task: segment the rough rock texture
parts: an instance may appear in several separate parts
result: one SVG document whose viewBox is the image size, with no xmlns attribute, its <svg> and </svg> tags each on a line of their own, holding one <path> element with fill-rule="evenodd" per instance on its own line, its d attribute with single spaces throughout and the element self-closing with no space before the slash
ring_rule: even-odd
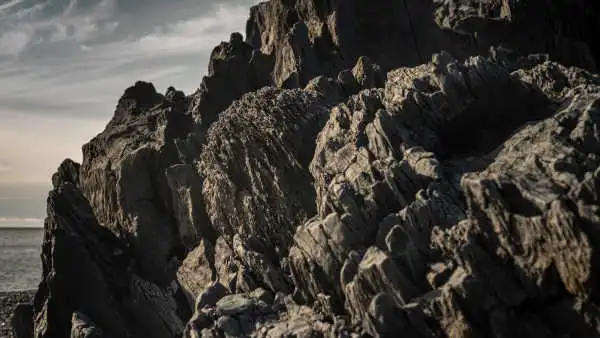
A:
<svg viewBox="0 0 600 338">
<path fill-rule="evenodd" d="M 335 323 L 323 322 L 318 314 L 309 307 L 296 304 L 290 296 L 284 296 L 282 292 L 274 296 L 269 292 L 260 288 L 245 294 L 233 294 L 224 296 L 217 302 L 208 306 L 198 307 L 194 316 L 187 325 L 184 337 L 272 337 L 317 337 L 321 336 L 340 337 L 350 336 L 347 324 L 340 318 Z"/>
<path fill-rule="evenodd" d="M 237 32 L 213 50 L 208 71 L 197 92 L 189 96 L 170 87 L 163 96 L 150 83 L 138 82 L 124 92 L 106 129 L 83 147 L 83 163 L 66 160 L 52 179 L 42 259 L 45 272 L 33 305 L 36 337 L 322 337 L 394 336 L 421 337 L 593 337 L 600 336 L 600 311 L 598 307 L 599 184 L 600 120 L 600 79 L 595 72 L 600 56 L 594 32 L 600 29 L 597 1 L 453 1 L 449 0 L 355 1 L 270 0 L 251 8 L 245 39 Z"/>
<path fill-rule="evenodd" d="M 312 142 L 326 119 L 331 105 L 322 94 L 309 91 L 264 89 L 244 97 L 230 106 L 210 129 L 206 146 L 201 156 L 200 171 L 205 178 L 203 188 L 207 211 L 212 225 L 248 269 L 250 274 L 260 278 L 270 289 L 283 291 L 287 289 L 286 282 L 279 270 L 280 262 L 271 258 L 285 256 L 290 245 L 294 228 L 315 213 L 314 192 L 310 190 L 311 179 L 306 170 L 314 149 Z"/>
<path fill-rule="evenodd" d="M 452 0 L 404 0 L 398 1 L 376 0 L 367 2 L 358 0 L 343 1 L 333 0 L 318 1 L 308 0 L 287 1 L 283 0 L 274 0 L 264 2 L 252 8 L 246 31 L 248 43 L 274 59 L 273 84 L 303 86 L 317 75 L 334 75 L 343 70 L 352 68 L 360 56 L 367 56 L 387 71 L 402 66 L 414 66 L 428 62 L 432 54 L 445 49 L 460 60 L 471 55 L 485 53 L 489 47 L 501 44 L 525 54 L 534 53 L 549 53 L 560 62 L 587 67 L 595 67 L 600 59 L 600 51 L 594 42 L 596 30 L 600 29 L 600 22 L 597 15 L 600 5 L 592 0 L 567 1 L 561 0 L 550 3 L 542 0 L 525 1 L 491 0 L 456 1 Z"/>
<path fill-rule="evenodd" d="M 48 198 L 48 216 L 46 220 L 42 255 L 43 279 L 35 296 L 34 305 L 35 337 L 91 337 L 102 331 L 112 337 L 126 337 L 141 335 L 152 337 L 177 337 L 183 330 L 183 322 L 188 318 L 180 318 L 178 314 L 186 311 L 178 308 L 175 299 L 182 296 L 181 289 L 166 291 L 154 284 L 138 277 L 138 271 L 131 251 L 107 229 L 99 225 L 88 202 L 81 192 L 70 181 L 59 182 Z M 59 172 L 58 176 L 65 176 Z"/>
<path fill-rule="evenodd" d="M 594 242 L 598 237 L 589 187 L 598 169 L 596 124 L 600 97 L 600 78 L 592 73 L 559 65 L 537 57 L 515 59 L 500 50 L 493 50 L 490 57 L 471 57 L 461 63 L 446 53 L 436 54 L 430 63 L 413 68 L 400 68 L 389 73 L 384 88 L 364 90 L 331 109 L 330 117 L 317 138 L 314 156 L 309 168 L 314 179 L 317 215 L 296 230 L 287 260 L 270 252 L 260 258 L 277 257 L 290 269 L 294 300 L 311 306 L 322 318 L 308 326 L 318 335 L 332 334 L 319 323 L 335 323 L 339 316 L 349 317 L 344 329 L 375 336 L 400 332 L 417 337 L 462 337 L 489 336 L 508 337 L 557 332 L 574 336 L 597 334 L 594 298 L 596 285 Z M 211 330 L 230 336 L 247 335 L 239 319 L 228 316 L 206 321 L 195 333 L 209 334 Z M 261 233 L 264 228 L 249 231 L 257 236 L 246 238 L 248 231 L 240 227 L 232 245 L 266 246 L 278 241 Z M 273 288 L 266 263 L 260 271 L 234 249 L 236 257 L 253 273 L 253 282 Z M 259 174 L 258 169 L 248 170 L 248 163 L 265 157 L 261 154 L 230 157 L 245 159 L 227 170 Z M 297 335 L 305 328 L 288 317 L 282 324 L 274 324 L 276 330 L 293 327 Z M 232 307 L 251 312 L 251 301 L 231 296 Z M 579 321 L 561 328 L 556 319 L 567 314 Z M 253 198 L 278 194 L 267 186 L 253 194 Z M 294 199 L 292 194 L 270 205 L 275 208 Z M 205 171 L 206 180 L 231 176 Z M 228 210 L 253 204 L 231 201 Z M 240 209 L 226 215 L 240 218 Z M 258 142 L 258 151 L 271 148 Z M 226 138 L 226 145 L 241 142 Z M 279 233 L 272 228 L 267 234 L 274 236 Z M 242 133 L 239 140 L 252 139 Z M 241 180 L 237 187 L 249 186 Z"/>
<path fill-rule="evenodd" d="M 80 188 L 90 203 L 99 222 L 129 243 L 143 276 L 165 286 L 173 279 L 178 265 L 177 261 L 186 253 L 184 244 L 193 245 L 197 244 L 196 236 L 199 229 L 194 227 L 194 219 L 183 222 L 176 222 L 173 200 L 178 202 L 178 191 L 171 191 L 181 182 L 177 170 L 172 171 L 171 180 L 165 173 L 166 169 L 175 164 L 181 163 L 175 139 L 183 138 L 192 131 L 193 123 L 192 116 L 187 111 L 188 98 L 184 98 L 173 102 L 156 92 L 152 84 L 140 82 L 127 89 L 119 101 L 115 114 L 105 130 L 83 147 L 83 161 L 80 172 Z"/>
<path fill-rule="evenodd" d="M 32 337 L 32 322 L 33 318 L 32 309 L 32 303 L 35 292 L 33 291 L 17 291 L 15 292 L 0 292 L 0 337 L 28 338 Z"/>
</svg>

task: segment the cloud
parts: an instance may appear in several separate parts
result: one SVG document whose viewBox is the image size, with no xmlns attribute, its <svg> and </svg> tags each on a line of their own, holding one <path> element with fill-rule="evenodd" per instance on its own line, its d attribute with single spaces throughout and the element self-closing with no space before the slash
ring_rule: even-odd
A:
<svg viewBox="0 0 600 338">
<path fill-rule="evenodd" d="M 10 8 L 18 5 L 21 3 L 25 2 L 27 0 L 13 0 L 1 5 L 0 6 L 0 13 L 4 14 L 5 12 L 10 10 Z"/>
<path fill-rule="evenodd" d="M 0 154 L 11 163 L 9 172 L 0 170 L 0 182 L 47 182 L 64 157 L 81 160 L 81 146 L 105 127 L 122 92 L 137 80 L 152 81 L 159 90 L 164 91 L 170 85 L 189 93 L 196 89 L 207 69 L 208 57 L 213 47 L 223 40 L 227 40 L 232 31 L 243 31 L 250 6 L 259 0 L 230 0 L 208 1 L 178 0 L 145 0 L 142 7 L 139 0 L 81 0 L 59 1 L 13 0 L 0 6 L 0 122 Z"/>
<path fill-rule="evenodd" d="M 5 55 L 11 55 L 16 56 L 23 52 L 27 48 L 31 41 L 33 37 L 33 33 L 25 27 L 19 30 L 15 30 L 4 33 L 0 38 L 0 56 Z"/>
</svg>

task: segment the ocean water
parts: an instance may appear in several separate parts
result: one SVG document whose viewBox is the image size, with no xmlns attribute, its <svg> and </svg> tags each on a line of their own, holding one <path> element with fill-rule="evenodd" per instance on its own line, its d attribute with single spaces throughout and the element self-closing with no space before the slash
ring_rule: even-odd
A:
<svg viewBox="0 0 600 338">
<path fill-rule="evenodd" d="M 49 184 L 45 183 L 36 184 L 32 183 L 9 183 L 0 181 L 0 291 L 12 291 L 36 289 L 41 276 L 41 244 L 43 236 L 43 221 L 46 211 L 46 198 L 50 189 Z"/>
<path fill-rule="evenodd" d="M 42 224 L 31 224 L 34 222 L 28 222 L 28 226 L 18 225 L 20 227 L 8 227 L 4 224 L 0 225 L 0 291 L 12 291 L 36 289 L 40 280 L 41 274 L 41 244 L 43 236 L 43 229 L 39 227 Z"/>
</svg>

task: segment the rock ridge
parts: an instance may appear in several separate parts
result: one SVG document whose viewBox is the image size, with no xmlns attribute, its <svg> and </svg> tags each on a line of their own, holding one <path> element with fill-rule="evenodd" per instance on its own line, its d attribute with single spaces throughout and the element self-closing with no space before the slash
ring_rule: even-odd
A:
<svg viewBox="0 0 600 338">
<path fill-rule="evenodd" d="M 207 73 L 196 92 L 188 96 L 170 86 L 163 95 L 150 83 L 139 81 L 124 91 L 106 128 L 83 147 L 83 163 L 65 160 L 52 177 L 42 254 L 43 276 L 33 304 L 34 337 L 393 337 L 400 333 L 409 337 L 599 337 L 597 251 L 600 241 L 598 208 L 600 93 L 600 46 L 595 40 L 598 6 L 595 1 L 456 1 L 448 0 L 356 1 L 270 0 L 251 7 L 245 37 L 236 32 L 212 51 Z"/>
</svg>

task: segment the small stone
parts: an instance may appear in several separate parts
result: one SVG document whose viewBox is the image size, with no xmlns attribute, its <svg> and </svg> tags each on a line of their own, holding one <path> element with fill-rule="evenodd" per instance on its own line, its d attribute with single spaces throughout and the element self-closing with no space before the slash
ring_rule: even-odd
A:
<svg viewBox="0 0 600 338">
<path fill-rule="evenodd" d="M 198 297 L 196 303 L 196 310 L 198 311 L 206 307 L 213 307 L 221 299 L 229 293 L 227 289 L 219 282 L 215 282 L 207 288 Z"/>
<path fill-rule="evenodd" d="M 263 288 L 259 287 L 250 293 L 250 297 L 264 302 L 267 304 L 273 304 L 274 300 L 273 294 L 269 291 Z"/>
<path fill-rule="evenodd" d="M 252 300 L 243 295 L 238 294 L 234 295 L 229 295 L 224 297 L 216 303 L 216 310 L 218 314 L 223 315 L 238 315 L 254 311 L 255 305 Z"/>
<path fill-rule="evenodd" d="M 226 337 L 241 337 L 243 332 L 238 321 L 234 318 L 230 316 L 223 316 L 218 319 L 216 323 L 216 327 L 223 331 Z"/>
</svg>

